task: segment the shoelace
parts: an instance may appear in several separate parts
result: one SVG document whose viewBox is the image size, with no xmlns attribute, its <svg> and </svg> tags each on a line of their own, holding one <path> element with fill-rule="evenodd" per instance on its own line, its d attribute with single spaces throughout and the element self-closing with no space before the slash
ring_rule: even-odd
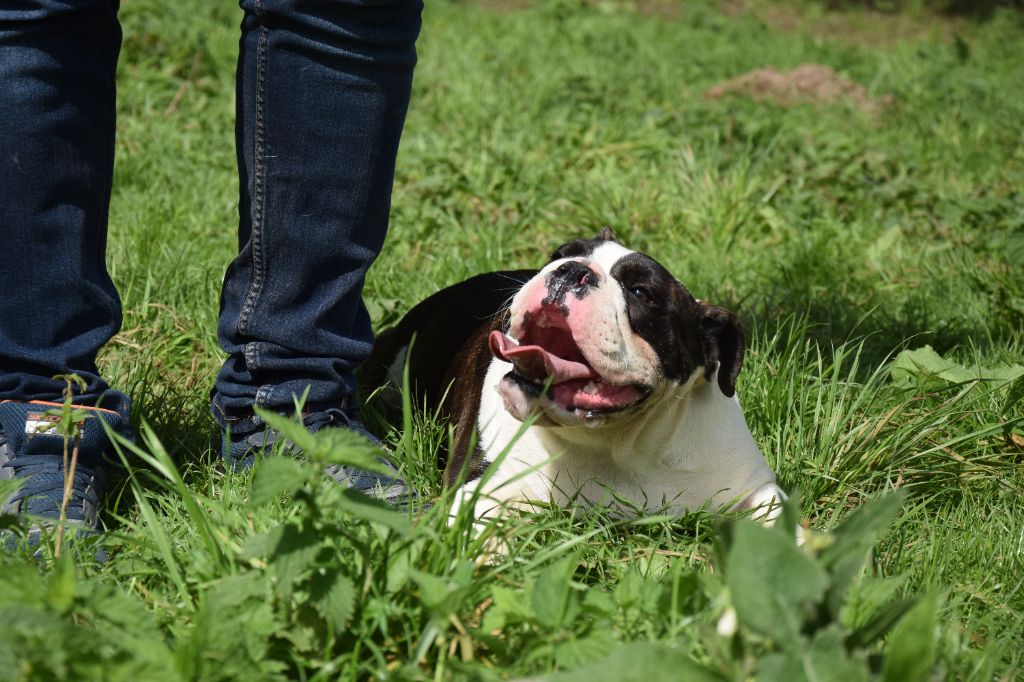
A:
<svg viewBox="0 0 1024 682">
<path fill-rule="evenodd" d="M 13 468 L 15 478 L 25 481 L 21 488 L 4 504 L 5 508 L 16 509 L 16 505 L 23 500 L 27 501 L 26 508 L 21 511 L 40 516 L 55 518 L 59 516 L 64 494 L 63 456 L 33 455 L 31 456 L 13 457 L 4 462 L 2 466 Z M 85 520 L 86 505 L 94 509 L 98 504 L 98 491 L 94 484 L 96 476 L 91 469 L 78 465 L 74 474 L 71 495 L 66 511 L 67 518 L 71 520 Z"/>
</svg>

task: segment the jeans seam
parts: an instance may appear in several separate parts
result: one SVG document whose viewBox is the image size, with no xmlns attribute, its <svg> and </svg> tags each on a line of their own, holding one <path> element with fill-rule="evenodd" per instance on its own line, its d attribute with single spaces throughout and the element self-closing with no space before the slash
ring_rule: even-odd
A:
<svg viewBox="0 0 1024 682">
<path fill-rule="evenodd" d="M 254 405 L 262 407 L 269 404 L 275 388 L 273 385 L 268 384 L 260 386 L 257 392 L 254 401 Z"/>
<path fill-rule="evenodd" d="M 258 342 L 249 342 L 244 345 L 243 349 L 246 365 L 249 369 L 260 369 L 260 359 L 259 346 Z"/>
<path fill-rule="evenodd" d="M 261 26 L 257 44 L 255 116 L 253 214 L 250 236 L 250 250 L 252 261 L 252 279 L 239 318 L 238 328 L 241 334 L 250 335 L 249 322 L 262 292 L 265 280 L 265 260 L 263 250 L 263 230 L 265 218 L 266 185 L 265 150 L 266 65 L 267 59 L 267 30 L 265 26 Z"/>
</svg>

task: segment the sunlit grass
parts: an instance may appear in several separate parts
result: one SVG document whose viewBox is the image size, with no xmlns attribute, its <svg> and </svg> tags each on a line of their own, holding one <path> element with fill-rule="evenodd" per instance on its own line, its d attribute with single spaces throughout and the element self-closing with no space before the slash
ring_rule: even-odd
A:
<svg viewBox="0 0 1024 682">
<path fill-rule="evenodd" d="M 1011 679 L 1022 667 L 1024 526 L 1020 387 L 988 381 L 894 380 L 889 369 L 898 352 L 927 345 L 966 368 L 1024 365 L 1024 272 L 1013 255 L 1024 249 L 1024 99 L 1019 97 L 1024 21 L 1007 11 L 975 25 L 963 19 L 884 44 L 835 39 L 805 30 L 821 24 L 822 10 L 798 3 L 785 10 L 811 18 L 793 33 L 751 15 L 730 16 L 712 2 L 685 3 L 665 13 L 618 2 L 583 4 L 558 0 L 500 9 L 448 2 L 428 2 L 412 104 L 399 158 L 389 240 L 368 281 L 366 300 L 380 326 L 439 288 L 485 270 L 538 266 L 560 242 L 610 226 L 623 242 L 658 257 L 697 296 L 735 309 L 747 325 L 749 353 L 738 389 L 750 426 L 784 488 L 803 491 L 802 513 L 814 529 L 829 530 L 887 490 L 906 489 L 903 512 L 879 540 L 868 573 L 899 581 L 892 594 L 940 593 L 937 660 L 950 679 Z M 439 503 L 424 513 L 367 520 L 311 467 L 271 464 L 266 473 L 228 473 L 220 466 L 207 393 L 221 359 L 214 336 L 221 276 L 237 245 L 233 102 L 238 12 L 225 4 L 123 0 L 117 160 L 108 260 L 125 305 L 125 326 L 100 358 L 108 379 L 131 394 L 141 439 L 123 450 L 106 514 L 107 535 L 69 547 L 74 562 L 52 562 L 48 547 L 0 552 L 0 678 L 156 679 L 371 679 L 504 679 L 577 668 L 634 641 L 675 647 L 689 658 L 740 680 L 771 643 L 757 642 L 742 653 L 715 632 L 726 605 L 715 549 L 718 519 L 708 513 L 627 520 L 604 513 L 554 509 L 517 517 L 475 536 L 467 517 L 450 524 L 434 458 L 449 429 L 416 409 L 384 436 L 412 484 Z M 712 84 L 764 65 L 786 68 L 809 62 L 823 63 L 895 103 L 877 117 L 838 105 L 784 108 L 739 98 L 710 101 L 701 96 Z M 508 551 L 479 562 L 496 536 Z M 566 610 L 546 609 L 544 590 L 564 601 Z M 859 12 L 858 28 L 888 18 Z M 900 21 L 940 21 L 913 13 Z"/>
</svg>

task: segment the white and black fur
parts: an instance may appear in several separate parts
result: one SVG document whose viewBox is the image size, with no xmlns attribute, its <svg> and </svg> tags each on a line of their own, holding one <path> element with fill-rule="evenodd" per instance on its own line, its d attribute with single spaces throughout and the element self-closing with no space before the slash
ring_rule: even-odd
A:
<svg viewBox="0 0 1024 682">
<path fill-rule="evenodd" d="M 563 244 L 539 272 L 522 270 L 481 275 L 436 293 L 410 311 L 398 326 L 380 336 L 363 376 L 370 389 L 389 382 L 400 386 L 402 366 L 408 361 L 413 387 L 428 406 L 455 425 L 455 439 L 445 462 L 447 484 L 465 483 L 455 502 L 456 508 L 478 492 L 474 515 L 484 519 L 506 508 L 529 506 L 530 502 L 625 506 L 647 510 L 748 509 L 771 521 L 784 497 L 749 430 L 736 395 L 736 380 L 742 366 L 745 348 L 743 330 L 733 313 L 698 301 L 662 266 L 647 255 L 624 248 L 606 229 L 599 237 Z"/>
</svg>

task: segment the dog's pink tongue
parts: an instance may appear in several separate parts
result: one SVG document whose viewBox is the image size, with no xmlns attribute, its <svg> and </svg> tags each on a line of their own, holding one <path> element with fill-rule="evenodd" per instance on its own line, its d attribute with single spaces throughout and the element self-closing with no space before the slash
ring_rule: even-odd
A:
<svg viewBox="0 0 1024 682">
<path fill-rule="evenodd" d="M 546 380 L 549 376 L 553 384 L 558 384 L 569 380 L 594 378 L 598 376 L 586 365 L 580 362 L 565 359 L 554 355 L 537 345 L 522 346 L 495 329 L 489 336 L 489 344 L 492 354 L 502 360 L 512 363 L 518 373 L 528 378 L 536 380 Z"/>
</svg>

